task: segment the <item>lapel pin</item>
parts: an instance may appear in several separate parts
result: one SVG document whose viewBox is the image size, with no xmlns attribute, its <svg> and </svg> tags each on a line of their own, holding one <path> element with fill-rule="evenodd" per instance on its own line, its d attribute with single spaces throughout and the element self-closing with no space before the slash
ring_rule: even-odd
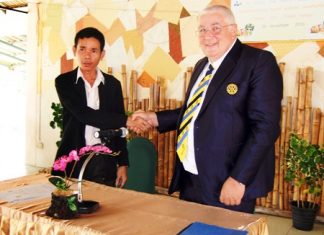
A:
<svg viewBox="0 0 324 235">
<path fill-rule="evenodd" d="M 238 90 L 238 86 L 236 84 L 232 83 L 231 83 L 229 84 L 228 84 L 226 89 L 228 94 L 230 95 L 234 95 L 236 94 Z"/>
</svg>

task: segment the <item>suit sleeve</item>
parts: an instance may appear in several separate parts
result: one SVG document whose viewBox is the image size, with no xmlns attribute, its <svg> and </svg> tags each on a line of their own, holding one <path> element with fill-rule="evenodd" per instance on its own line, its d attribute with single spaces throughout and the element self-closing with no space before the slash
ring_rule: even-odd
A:
<svg viewBox="0 0 324 235">
<path fill-rule="evenodd" d="M 70 78 L 62 76 L 56 77 L 55 84 L 56 88 L 59 99 L 64 108 L 74 116 L 74 118 L 85 125 L 90 125 L 102 129 L 112 129 L 119 128 L 126 125 L 127 117 L 125 114 L 123 105 L 122 100 L 121 86 L 119 82 L 115 82 L 109 90 L 112 94 L 111 96 L 115 101 L 116 106 L 121 107 L 113 112 L 106 110 L 95 110 L 87 106 L 87 104 L 83 102 L 84 98 L 82 97 L 82 93 L 77 90 L 85 87 L 77 87 L 81 84 L 75 84 Z M 83 93 L 85 93 L 84 89 Z"/>
<path fill-rule="evenodd" d="M 282 76 L 274 56 L 270 52 L 262 51 L 259 55 L 253 72 L 250 78 L 249 84 L 250 90 L 247 102 L 247 114 L 249 126 L 249 134 L 244 145 L 240 152 L 235 165 L 231 173 L 232 177 L 246 185 L 250 183 L 258 172 L 259 167 L 265 156 L 274 158 L 275 157 L 265 153 L 272 150 L 275 142 L 280 132 L 280 124 L 281 104 L 283 89 Z"/>
<path fill-rule="evenodd" d="M 181 109 L 182 108 L 178 108 L 173 110 L 168 110 L 157 112 L 158 124 L 159 122 L 158 131 L 161 133 L 167 132 L 169 131 L 176 130 L 177 126 L 177 121 L 178 121 Z"/>
</svg>

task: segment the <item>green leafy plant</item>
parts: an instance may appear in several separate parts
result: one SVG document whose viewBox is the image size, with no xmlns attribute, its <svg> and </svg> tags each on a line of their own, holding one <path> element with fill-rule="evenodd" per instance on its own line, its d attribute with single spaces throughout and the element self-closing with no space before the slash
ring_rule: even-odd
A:
<svg viewBox="0 0 324 235">
<path fill-rule="evenodd" d="M 324 178 L 324 149 L 317 145 L 311 144 L 305 140 L 299 137 L 295 134 L 291 134 L 290 138 L 289 147 L 285 158 L 286 170 L 285 176 L 285 180 L 292 183 L 294 186 L 302 188 L 302 196 L 310 195 L 314 195 L 314 201 L 307 203 L 297 200 L 297 206 L 300 207 L 305 208 L 306 206 L 314 208 L 320 197 L 322 189 L 322 181 Z"/>
<path fill-rule="evenodd" d="M 74 195 L 68 198 L 67 199 L 68 206 L 70 209 L 70 210 L 74 212 L 77 211 L 77 202 L 76 198 L 78 198 Z"/>
<path fill-rule="evenodd" d="M 60 129 L 60 141 L 59 139 L 56 143 L 57 147 L 59 147 L 61 143 L 61 141 L 63 134 L 63 108 L 61 104 L 60 103 L 56 103 L 52 102 L 51 107 L 51 108 L 53 111 L 53 118 L 51 122 L 50 120 L 50 125 L 53 129 L 58 128 Z"/>
</svg>

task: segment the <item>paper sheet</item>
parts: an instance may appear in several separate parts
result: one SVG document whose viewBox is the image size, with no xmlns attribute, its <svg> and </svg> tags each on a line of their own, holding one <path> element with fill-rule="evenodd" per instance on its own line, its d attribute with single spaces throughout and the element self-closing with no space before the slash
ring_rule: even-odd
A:
<svg viewBox="0 0 324 235">
<path fill-rule="evenodd" d="M 52 185 L 48 183 L 44 183 L 42 184 L 28 185 L 11 189 L 4 191 L 0 192 L 0 201 L 5 201 L 11 203 L 16 203 L 30 201 L 43 198 L 50 197 L 51 193 L 55 187 Z"/>
</svg>

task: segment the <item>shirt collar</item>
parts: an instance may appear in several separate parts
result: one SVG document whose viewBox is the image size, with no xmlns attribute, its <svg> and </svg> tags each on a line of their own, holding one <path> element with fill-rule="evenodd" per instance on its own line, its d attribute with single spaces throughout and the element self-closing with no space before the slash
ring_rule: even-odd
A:
<svg viewBox="0 0 324 235">
<path fill-rule="evenodd" d="M 97 69 L 97 74 L 96 81 L 99 80 L 99 84 L 101 81 L 104 85 L 105 81 L 103 74 L 99 68 L 97 66 L 96 71 Z M 84 80 L 85 80 L 81 70 L 79 66 L 77 70 L 77 75 L 75 83 L 76 85 L 80 77 L 81 78 Z"/>
</svg>

